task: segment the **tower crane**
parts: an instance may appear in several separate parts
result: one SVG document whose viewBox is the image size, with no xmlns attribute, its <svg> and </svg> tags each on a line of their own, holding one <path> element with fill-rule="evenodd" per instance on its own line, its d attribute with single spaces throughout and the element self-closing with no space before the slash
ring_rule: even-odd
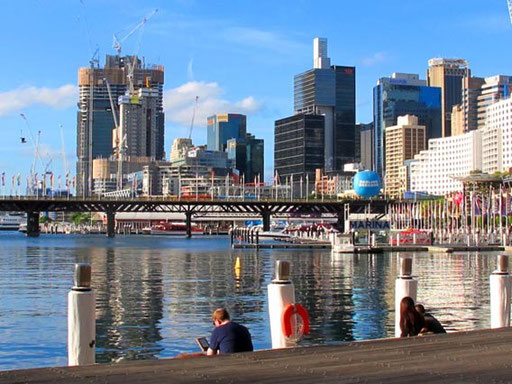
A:
<svg viewBox="0 0 512 384">
<path fill-rule="evenodd" d="M 32 131 L 28 122 L 28 120 L 24 113 L 20 113 L 20 116 L 23 120 L 27 128 L 32 144 L 34 151 L 34 155 L 30 171 L 30 180 L 33 180 L 37 164 L 37 161 L 38 157 L 41 162 L 42 165 L 44 163 L 43 162 L 40 156 L 39 151 L 39 144 L 41 131 L 38 131 L 37 139 L 35 139 L 32 133 Z M 21 142 L 25 144 L 26 140 L 24 137 L 21 137 Z"/>
<path fill-rule="evenodd" d="M 153 11 L 146 17 L 145 16 L 139 24 L 138 24 L 124 36 L 120 38 L 115 34 L 113 34 L 113 48 L 117 51 L 117 55 L 120 56 L 122 48 L 122 43 L 123 43 L 138 30 L 144 27 L 144 25 L 158 12 L 158 8 Z"/>
<path fill-rule="evenodd" d="M 195 118 L 195 116 L 197 108 L 199 96 L 196 96 L 195 99 L 195 104 L 194 104 L 192 116 L 190 128 L 188 138 L 191 139 L 191 137 L 193 129 Z"/>
</svg>

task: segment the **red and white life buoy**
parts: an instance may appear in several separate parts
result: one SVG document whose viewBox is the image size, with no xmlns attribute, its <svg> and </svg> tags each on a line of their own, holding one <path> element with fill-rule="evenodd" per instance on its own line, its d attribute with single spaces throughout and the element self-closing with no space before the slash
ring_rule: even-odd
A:
<svg viewBox="0 0 512 384">
<path fill-rule="evenodd" d="M 303 330 L 303 334 L 309 334 L 310 328 L 309 316 L 305 308 L 299 304 L 289 304 L 284 310 L 282 314 L 282 333 L 287 337 L 289 337 L 293 334 L 292 329 L 291 318 L 294 313 L 300 316 L 304 325 Z"/>
</svg>

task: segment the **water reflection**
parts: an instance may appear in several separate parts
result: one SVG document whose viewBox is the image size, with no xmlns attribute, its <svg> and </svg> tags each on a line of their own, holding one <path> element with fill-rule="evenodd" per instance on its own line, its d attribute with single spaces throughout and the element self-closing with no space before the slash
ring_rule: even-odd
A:
<svg viewBox="0 0 512 384">
<path fill-rule="evenodd" d="M 308 309 L 311 320 L 311 334 L 304 339 L 303 344 L 331 343 L 393 336 L 394 330 L 394 286 L 398 269 L 399 255 L 395 253 L 376 255 L 333 255 L 327 250 L 231 250 L 226 238 L 198 238 L 193 240 L 143 237 L 120 237 L 115 238 L 49 235 L 36 239 L 27 239 L 17 234 L 0 234 L 2 245 L 0 252 L 0 369 L 56 365 L 66 365 L 66 296 L 71 284 L 73 262 L 91 262 L 93 270 L 93 286 L 97 293 L 97 359 L 100 363 L 122 359 L 149 359 L 173 356 L 185 352 L 197 352 L 194 337 L 209 335 L 212 329 L 210 315 L 215 308 L 225 305 L 230 311 L 233 319 L 247 325 L 251 332 L 256 350 L 271 346 L 267 312 L 267 285 L 272 277 L 275 260 L 282 259 L 291 261 L 297 301 Z M 410 253 L 414 260 L 413 274 L 419 279 L 418 298 L 450 331 L 489 327 L 489 297 L 488 278 L 495 265 L 494 254 L 459 253 L 451 254 Z M 235 269 L 236 257 L 240 257 L 240 269 Z"/>
</svg>

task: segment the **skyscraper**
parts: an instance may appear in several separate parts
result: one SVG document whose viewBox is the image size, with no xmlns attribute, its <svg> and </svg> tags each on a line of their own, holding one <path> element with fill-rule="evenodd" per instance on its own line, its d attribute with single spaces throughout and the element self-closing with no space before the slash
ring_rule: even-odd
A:
<svg viewBox="0 0 512 384">
<path fill-rule="evenodd" d="M 398 116 L 410 114 L 418 117 L 418 123 L 426 127 L 426 136 L 427 140 L 434 138 L 441 137 L 441 122 L 442 118 L 441 111 L 441 88 L 426 86 L 425 80 L 420 80 L 418 74 L 393 73 L 391 77 L 380 78 L 373 90 L 374 137 L 375 142 L 374 149 L 375 153 L 374 158 L 373 170 L 384 176 L 385 159 L 384 132 L 386 127 L 396 125 Z"/>
<path fill-rule="evenodd" d="M 441 88 L 442 122 L 442 137 L 446 137 L 451 135 L 451 115 L 453 106 L 461 103 L 463 95 L 464 79 L 471 76 L 467 61 L 462 59 L 455 59 L 433 58 L 428 61 L 427 80 L 427 85 Z"/>
<path fill-rule="evenodd" d="M 247 130 L 246 127 L 246 116 L 241 114 L 223 113 L 225 114 L 216 114 L 207 118 L 207 150 L 226 152 L 228 139 L 245 139 Z"/>
<path fill-rule="evenodd" d="M 113 153 L 113 131 L 115 127 L 110 98 L 111 96 L 119 122 L 119 108 L 117 104 L 118 98 L 127 92 L 131 78 L 134 90 L 142 88 L 149 88 L 155 90 L 157 94 L 155 104 L 155 157 L 161 160 L 164 156 L 164 128 L 163 95 L 164 71 L 163 67 L 158 65 L 146 66 L 135 56 L 115 56 L 107 55 L 104 69 L 98 65 L 80 68 L 78 72 L 78 82 L 80 91 L 77 116 L 77 191 L 79 195 L 90 196 L 92 191 L 92 167 L 93 159 L 110 157 Z M 107 86 L 110 85 L 110 97 Z"/>
<path fill-rule="evenodd" d="M 314 38 L 313 59 L 314 68 L 295 76 L 294 81 L 294 110 L 296 114 L 315 114 L 324 116 L 324 128 L 325 152 L 324 167 L 325 171 L 342 170 L 345 163 L 355 162 L 355 67 L 331 65 L 327 53 L 327 38 Z"/>
<path fill-rule="evenodd" d="M 477 98 L 477 124 L 479 129 L 486 127 L 486 115 L 487 107 L 501 100 L 506 99 L 510 96 L 512 88 L 512 76 L 496 75 L 497 76 L 486 77 Z"/>
</svg>

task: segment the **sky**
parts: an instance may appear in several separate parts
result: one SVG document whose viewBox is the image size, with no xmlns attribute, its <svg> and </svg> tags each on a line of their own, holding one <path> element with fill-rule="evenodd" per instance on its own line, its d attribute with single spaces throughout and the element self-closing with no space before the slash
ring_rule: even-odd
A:
<svg viewBox="0 0 512 384">
<path fill-rule="evenodd" d="M 418 73 L 424 80 L 429 57 L 467 58 L 473 75 L 483 77 L 498 74 L 512 75 L 512 50 L 506 48 L 512 43 L 512 32 L 506 0 L 371 0 L 363 1 L 257 0 L 144 0 L 26 0 L 19 2 L 1 2 L 0 86 L 0 173 L 5 172 L 8 185 L 12 175 L 28 175 L 34 159 L 33 143 L 40 132 L 40 155 L 36 162 L 36 170 L 41 174 L 45 169 L 64 176 L 66 168 L 74 175 L 76 167 L 76 121 L 78 94 L 77 73 L 79 67 L 87 66 L 94 51 L 98 48 L 102 65 L 106 54 L 113 54 L 112 35 L 124 36 L 146 16 L 159 9 L 140 32 L 135 33 L 123 43 L 123 53 L 144 56 L 146 62 L 165 66 L 164 106 L 166 115 L 165 149 L 168 157 L 173 138 L 188 136 L 195 96 L 200 96 L 192 138 L 195 145 L 206 144 L 206 115 L 225 112 L 247 114 L 247 131 L 265 140 L 265 179 L 271 179 L 273 172 L 273 140 L 274 120 L 293 115 L 293 76 L 313 67 L 313 38 L 325 36 L 328 40 L 328 52 L 332 64 L 356 66 L 356 120 L 364 123 L 372 121 L 372 90 L 378 79 L 394 72 Z M 27 137 L 27 144 L 20 144 L 20 136 Z"/>
</svg>

